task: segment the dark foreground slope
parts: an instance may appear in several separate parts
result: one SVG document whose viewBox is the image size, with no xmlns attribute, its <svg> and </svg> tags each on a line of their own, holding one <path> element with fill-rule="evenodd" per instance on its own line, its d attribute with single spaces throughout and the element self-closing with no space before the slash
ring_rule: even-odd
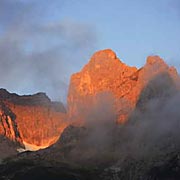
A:
<svg viewBox="0 0 180 180">
<path fill-rule="evenodd" d="M 16 142 L 13 142 L 7 138 L 1 135 L 0 136 L 0 162 L 4 161 L 2 160 L 10 156 L 16 155 L 18 153 L 17 150 L 19 147 L 20 149 L 20 144 Z"/>
<path fill-rule="evenodd" d="M 20 160 L 17 162 L 12 162 L 8 164 L 0 166 L 1 169 L 0 174 L 0 179 L 5 180 L 11 179 L 12 180 L 41 180 L 39 179 L 48 180 L 90 180 L 95 179 L 93 180 L 99 179 L 97 170 L 95 171 L 90 170 L 83 168 L 78 168 L 75 166 L 64 163 L 59 163 L 55 165 L 54 166 L 51 162 L 50 164 L 44 161 L 41 165 L 40 161 L 39 163 L 30 160 L 24 159 L 26 160 Z"/>
</svg>

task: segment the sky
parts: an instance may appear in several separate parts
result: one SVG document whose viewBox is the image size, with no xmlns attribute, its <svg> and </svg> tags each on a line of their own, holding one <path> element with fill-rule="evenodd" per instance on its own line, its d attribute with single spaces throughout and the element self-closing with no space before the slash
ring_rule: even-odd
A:
<svg viewBox="0 0 180 180">
<path fill-rule="evenodd" d="M 128 65 L 140 67 L 144 64 L 148 55 L 158 55 L 171 65 L 175 65 L 180 71 L 180 0 L 174 0 L 110 0 L 41 0 L 0 0 L 0 87 L 8 89 L 11 92 L 22 94 L 31 94 L 40 91 L 46 92 L 53 100 L 58 100 L 65 101 L 71 74 L 79 71 L 88 61 L 94 52 L 103 49 L 110 48 L 115 51 L 118 57 Z"/>
</svg>

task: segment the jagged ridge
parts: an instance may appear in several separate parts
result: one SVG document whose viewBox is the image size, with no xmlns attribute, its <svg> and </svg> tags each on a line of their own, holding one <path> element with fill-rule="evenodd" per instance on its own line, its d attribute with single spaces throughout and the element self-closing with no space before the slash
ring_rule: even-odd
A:
<svg viewBox="0 0 180 180">
<path fill-rule="evenodd" d="M 46 147 L 54 143 L 59 137 L 62 131 L 66 125 L 65 119 L 66 115 L 66 111 L 62 103 L 58 102 L 53 102 L 47 97 L 45 93 L 38 93 L 34 95 L 30 95 L 20 96 L 16 94 L 12 94 L 8 92 L 8 91 L 4 89 L 0 89 L 0 134 L 4 135 L 13 141 L 18 142 L 23 145 L 23 144 L 29 146 L 34 145 L 34 148 L 41 148 Z"/>
</svg>

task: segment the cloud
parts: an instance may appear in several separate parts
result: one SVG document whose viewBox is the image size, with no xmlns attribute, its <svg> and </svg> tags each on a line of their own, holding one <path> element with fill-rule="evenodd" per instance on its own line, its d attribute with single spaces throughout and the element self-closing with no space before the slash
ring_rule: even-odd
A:
<svg viewBox="0 0 180 180">
<path fill-rule="evenodd" d="M 45 91 L 54 99 L 64 99 L 68 85 L 69 77 L 77 68 L 78 70 L 81 63 L 81 58 L 90 53 L 95 46 L 96 42 L 96 33 L 94 29 L 88 25 L 79 23 L 72 20 L 47 19 L 56 13 L 54 7 L 61 9 L 65 1 L 38 1 L 2 0 L 0 3 L 0 27 L 1 31 L 0 36 L 0 86 L 14 92 L 25 93 L 30 93 L 40 91 Z"/>
</svg>

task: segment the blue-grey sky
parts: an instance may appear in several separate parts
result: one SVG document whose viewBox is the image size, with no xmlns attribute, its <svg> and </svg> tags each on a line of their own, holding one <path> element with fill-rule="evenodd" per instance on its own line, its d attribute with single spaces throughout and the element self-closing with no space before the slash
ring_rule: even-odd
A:
<svg viewBox="0 0 180 180">
<path fill-rule="evenodd" d="M 176 61 L 180 59 L 180 4 L 179 0 L 110 0 L 88 0 L 84 1 L 79 1 L 79 3 L 75 3 L 75 1 L 70 5 L 66 6 L 62 12 L 62 18 L 69 18 L 73 17 L 77 21 L 91 24 L 96 30 L 97 35 L 98 39 L 98 43 L 97 48 L 100 49 L 107 48 L 111 48 L 116 51 L 119 57 L 128 64 L 132 65 L 141 66 L 143 65 L 147 56 L 153 54 L 157 54 L 163 57 L 167 61 Z"/>
<path fill-rule="evenodd" d="M 175 65 L 179 68 L 180 56 L 180 0 L 83 0 L 0 0 L 0 86 L 21 94 L 34 93 L 38 91 L 45 91 L 51 98 L 65 100 L 70 76 L 73 73 L 80 70 L 83 65 L 87 63 L 91 55 L 96 51 L 101 49 L 110 48 L 114 50 L 122 61 L 129 65 L 139 67 L 144 64 L 148 55 L 156 54 L 160 56 L 170 64 Z"/>
</svg>

